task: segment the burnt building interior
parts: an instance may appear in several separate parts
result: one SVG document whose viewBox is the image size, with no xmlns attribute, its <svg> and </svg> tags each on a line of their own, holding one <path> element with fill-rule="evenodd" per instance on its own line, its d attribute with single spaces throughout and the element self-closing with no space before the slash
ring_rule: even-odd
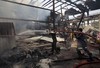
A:
<svg viewBox="0 0 100 68">
<path fill-rule="evenodd" d="M 0 68 L 100 68 L 100 0 L 0 0 Z"/>
</svg>

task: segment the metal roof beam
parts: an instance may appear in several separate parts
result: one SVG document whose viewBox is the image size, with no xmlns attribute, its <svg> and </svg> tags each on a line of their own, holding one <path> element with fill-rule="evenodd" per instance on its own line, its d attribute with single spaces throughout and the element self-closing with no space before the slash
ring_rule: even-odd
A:
<svg viewBox="0 0 100 68">
<path fill-rule="evenodd" d="M 74 6 L 72 7 L 76 7 L 71 4 L 68 4 L 64 6 L 63 5 L 62 9 L 67 9 L 63 7 L 67 7 L 69 5 Z M 59 9 L 57 10 L 55 11 L 57 11 L 61 10 Z M 59 6 L 61 6 L 60 4 Z"/>
<path fill-rule="evenodd" d="M 49 6 L 47 7 L 49 8 L 53 6 L 53 4 Z M 59 3 L 57 2 L 59 1 L 55 2 L 55 4 Z"/>
<path fill-rule="evenodd" d="M 55 7 L 56 8 L 60 6 L 64 4 L 61 4 Z"/>
<path fill-rule="evenodd" d="M 59 2 L 63 3 L 55 7 L 56 8 L 62 5 L 63 4 L 67 4 L 67 2 L 56 1 L 55 5 L 56 4 Z M 52 7 L 54 5 L 50 5 L 48 8 Z"/>
<path fill-rule="evenodd" d="M 67 2 L 57 1 L 63 3 L 55 7 L 56 8 L 64 4 L 67 4 Z"/>
<path fill-rule="evenodd" d="M 34 1 L 32 0 L 28 3 L 31 4 L 32 3 L 33 4 L 37 2 L 38 2 L 38 0 Z"/>
<path fill-rule="evenodd" d="M 58 11 L 62 9 L 60 8 L 55 11 Z M 63 9 L 64 9 L 66 8 L 61 8 Z"/>
<path fill-rule="evenodd" d="M 46 1 L 47 0 L 43 0 L 42 3 Z"/>
<path fill-rule="evenodd" d="M 20 3 L 12 1 L 10 1 L 0 0 L 3 1 L 15 4 L 26 6 L 36 8 L 47 10 L 52 11 L 49 9 L 44 8 L 31 5 Z"/>
<path fill-rule="evenodd" d="M 67 9 L 63 7 L 66 7 L 70 4 L 64 5 L 61 4 L 61 5 L 57 6 L 56 8 L 62 5 L 62 10 L 63 9 Z M 57 9 L 59 10 L 55 10 L 58 11 L 61 9 L 61 8 Z"/>
<path fill-rule="evenodd" d="M 51 3 L 54 1 L 52 1 L 43 6 L 44 7 L 45 7 Z"/>
<path fill-rule="evenodd" d="M 63 9 L 67 9 L 63 7 L 67 7 L 69 5 L 66 5 L 61 8 Z"/>
<path fill-rule="evenodd" d="M 50 2 L 52 1 L 50 0 L 48 1 L 41 6 L 44 6 Z"/>
</svg>

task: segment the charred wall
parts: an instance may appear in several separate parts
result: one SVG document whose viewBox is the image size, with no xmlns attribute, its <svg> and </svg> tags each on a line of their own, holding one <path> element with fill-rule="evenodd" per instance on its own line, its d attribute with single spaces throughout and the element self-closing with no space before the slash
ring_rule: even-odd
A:
<svg viewBox="0 0 100 68">
<path fill-rule="evenodd" d="M 16 46 L 15 43 L 15 31 L 13 23 L 7 22 L 0 22 L 0 54 L 1 54 L 6 51 Z"/>
</svg>

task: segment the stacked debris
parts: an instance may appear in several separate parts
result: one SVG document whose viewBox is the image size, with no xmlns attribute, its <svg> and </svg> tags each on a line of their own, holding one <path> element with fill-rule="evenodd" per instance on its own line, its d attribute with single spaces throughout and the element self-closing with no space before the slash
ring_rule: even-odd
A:
<svg viewBox="0 0 100 68">
<path fill-rule="evenodd" d="M 16 47 L 8 51 L 1 55 L 0 60 L 0 68 L 15 68 L 13 67 L 17 68 L 15 67 L 17 63 L 17 65 L 23 65 L 24 67 L 22 68 L 36 68 L 38 63 L 39 63 L 41 59 L 45 59 L 45 58 L 49 57 L 50 53 L 49 55 L 48 51 L 42 49 L 44 48 L 32 48 L 30 49 L 26 48 L 25 50 L 25 47 Z M 20 68 L 19 66 L 18 68 Z"/>
</svg>

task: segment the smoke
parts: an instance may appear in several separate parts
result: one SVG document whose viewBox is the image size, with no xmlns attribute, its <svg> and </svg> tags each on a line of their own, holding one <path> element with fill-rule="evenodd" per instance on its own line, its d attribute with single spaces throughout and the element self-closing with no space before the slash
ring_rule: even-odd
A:
<svg viewBox="0 0 100 68">
<path fill-rule="evenodd" d="M 34 8 L 26 6 L 15 4 L 3 1 L 0 1 L 0 17 L 2 16 L 4 18 L 8 18 L 21 19 L 30 20 L 34 20 L 45 21 L 48 15 L 49 16 L 50 15 L 50 11 L 48 10 L 41 9 L 37 8 Z M 28 30 L 38 30 L 45 29 L 45 26 L 47 26 L 43 23 L 31 21 L 27 21 L 17 20 L 1 19 L 0 20 L 0 22 L 13 22 L 14 24 L 16 33 L 18 33 Z"/>
</svg>

